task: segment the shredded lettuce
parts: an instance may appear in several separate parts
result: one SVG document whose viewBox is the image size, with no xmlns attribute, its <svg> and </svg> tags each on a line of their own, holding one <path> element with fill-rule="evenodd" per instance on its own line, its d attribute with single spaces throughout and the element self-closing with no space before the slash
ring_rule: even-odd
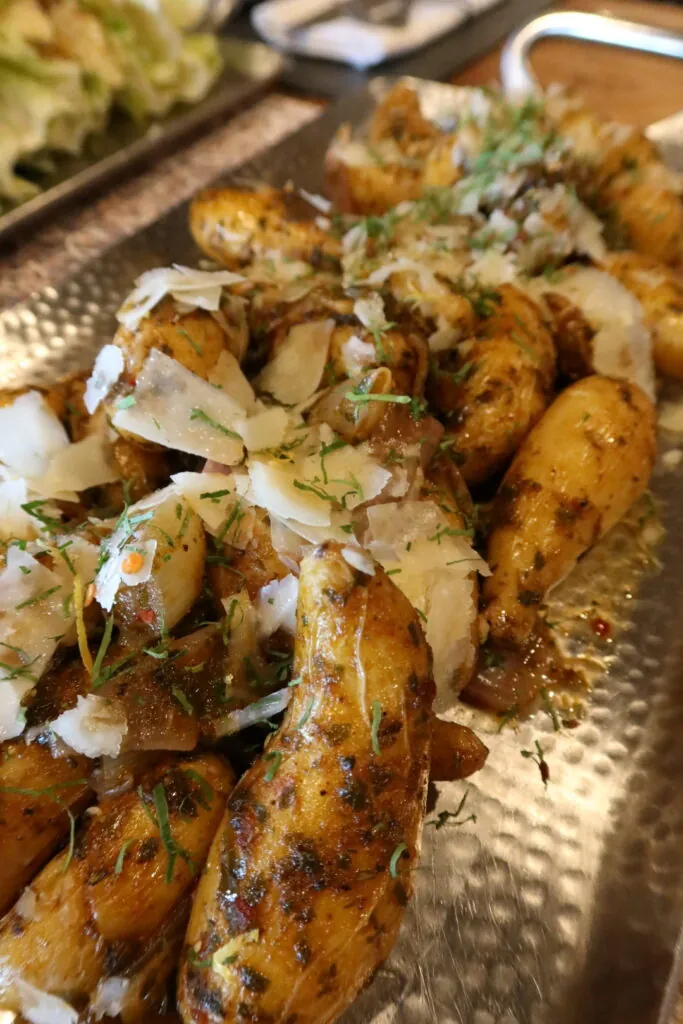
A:
<svg viewBox="0 0 683 1024">
<path fill-rule="evenodd" d="M 0 202 L 21 202 L 38 192 L 31 173 L 48 165 L 52 153 L 81 153 L 88 135 L 104 128 L 110 109 L 115 105 L 140 121 L 165 115 L 176 102 L 197 102 L 211 88 L 222 67 L 217 39 L 205 34 L 184 34 L 158 0 L 57 0 L 44 9 L 36 0 L 0 0 Z"/>
</svg>

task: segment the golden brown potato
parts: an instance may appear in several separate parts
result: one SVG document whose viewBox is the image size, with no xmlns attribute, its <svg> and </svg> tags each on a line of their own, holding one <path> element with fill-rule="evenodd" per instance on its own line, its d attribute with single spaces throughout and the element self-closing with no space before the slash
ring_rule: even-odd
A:
<svg viewBox="0 0 683 1024">
<path fill-rule="evenodd" d="M 348 136 L 342 127 L 328 150 L 325 159 L 325 191 L 340 212 L 365 216 L 384 214 L 402 201 L 418 199 L 423 189 L 422 175 L 418 167 L 397 163 L 376 162 L 369 153 L 366 161 L 355 163 L 349 161 L 347 152 Z"/>
<path fill-rule="evenodd" d="M 52 754 L 49 747 L 40 742 L 28 744 L 21 740 L 6 741 L 0 747 L 0 847 L 4 859 L 0 877 L 0 915 L 19 897 L 22 888 L 52 855 L 57 847 L 68 834 L 70 821 L 67 809 L 76 815 L 85 807 L 91 795 L 88 779 L 90 772 L 89 760 L 77 754 Z"/>
<path fill-rule="evenodd" d="M 187 936 L 188 955 L 180 966 L 179 1004 L 185 1024 L 244 1019 L 323 1024 L 335 1021 L 390 952 L 412 887 L 429 761 L 430 708 L 433 692 L 428 650 L 415 611 L 381 570 L 369 577 L 348 566 L 335 545 L 323 545 L 302 562 L 294 674 L 301 677 L 279 732 L 270 739 L 263 757 L 243 776 L 215 841 L 197 895 Z"/>
<path fill-rule="evenodd" d="M 213 562 L 208 568 L 208 577 L 215 596 L 220 600 L 226 599 L 245 589 L 250 599 L 255 600 L 261 588 L 276 579 L 283 578 L 292 571 L 280 559 L 272 544 L 269 516 L 264 509 L 257 507 L 250 507 L 247 513 L 250 517 L 249 531 L 251 535 L 244 548 L 239 548 L 227 543 L 222 546 L 222 556 L 226 561 Z"/>
<path fill-rule="evenodd" d="M 640 253 L 623 252 L 610 254 L 604 262 L 605 269 L 619 280 L 642 304 L 647 322 L 652 332 L 655 364 L 659 372 L 682 379 L 683 375 L 683 280 L 680 274 L 653 258 Z"/>
<path fill-rule="evenodd" d="M 185 636 L 134 650 L 117 640 L 111 644 L 103 661 L 100 675 L 95 682 L 95 691 L 105 699 L 112 718 L 124 718 L 127 728 L 120 747 L 122 752 L 171 750 L 189 751 L 195 748 L 202 735 L 213 737 L 214 726 L 233 706 L 226 701 L 225 668 L 229 651 L 226 647 L 220 623 L 206 625 Z M 27 718 L 31 726 L 43 726 L 77 705 L 78 696 L 86 696 L 94 685 L 81 660 L 75 659 L 65 665 L 52 669 L 40 680 Z M 256 689 L 253 699 L 261 695 Z"/>
<path fill-rule="evenodd" d="M 593 342 L 595 332 L 580 309 L 565 296 L 551 290 L 543 293 L 543 299 L 550 317 L 552 333 L 556 348 L 558 360 L 558 370 L 572 381 L 592 374 L 594 361 Z M 552 290 L 552 283 L 547 286 Z"/>
<path fill-rule="evenodd" d="M 521 644 L 531 635 L 539 606 L 550 586 L 565 576 L 577 559 L 623 516 L 647 486 L 655 455 L 655 411 L 652 402 L 633 384 L 593 375 L 570 386 L 556 400 L 520 447 L 503 481 L 496 500 L 493 530 L 489 537 L 488 561 L 493 573 L 483 584 L 484 618 L 493 640 Z"/>
<path fill-rule="evenodd" d="M 470 485 L 477 484 L 503 469 L 535 423 L 540 419 L 549 402 L 549 393 L 535 359 L 510 338 L 474 342 L 452 371 L 440 370 L 433 372 L 429 394 L 430 400 L 446 420 L 446 438 L 452 442 L 452 457 L 456 459 L 464 479 Z"/>
<path fill-rule="evenodd" d="M 453 441 L 452 455 L 457 461 L 465 481 L 470 485 L 480 483 L 504 467 L 547 406 L 555 373 L 555 348 L 539 307 L 532 299 L 511 285 L 502 285 L 498 291 L 497 301 L 491 303 L 489 315 L 481 322 L 478 338 L 449 353 L 432 369 L 429 390 L 430 400 L 447 422 L 447 437 Z"/>
<path fill-rule="evenodd" d="M 422 188 L 441 188 L 453 185 L 463 177 L 463 169 L 454 162 L 454 149 L 457 145 L 458 134 L 444 134 L 432 146 L 424 161 L 422 177 Z"/>
<path fill-rule="evenodd" d="M 489 750 L 471 729 L 462 725 L 442 720 L 434 716 L 431 722 L 431 735 L 432 739 L 430 777 L 432 781 L 452 781 L 465 778 L 480 770 L 484 766 Z"/>
<path fill-rule="evenodd" d="M 394 393 L 393 377 L 388 367 L 380 367 L 367 372 L 355 379 L 345 380 L 328 391 L 312 406 L 307 420 L 312 424 L 327 423 L 341 439 L 351 444 L 365 441 L 378 431 L 381 423 L 389 414 L 389 403 L 374 401 L 363 403 L 357 403 L 346 397 L 351 391 L 362 390 L 365 394 L 386 395 Z"/>
<path fill-rule="evenodd" d="M 400 145 L 406 146 L 426 140 L 430 143 L 440 135 L 437 127 L 422 115 L 418 93 L 412 86 L 404 82 L 398 82 L 383 98 L 374 110 L 369 126 L 368 135 L 371 143 L 378 143 L 388 138 Z"/>
<path fill-rule="evenodd" d="M 655 182 L 646 179 L 633 182 L 631 173 L 627 172 L 612 180 L 604 190 L 603 197 L 624 229 L 631 248 L 669 264 L 677 264 L 683 256 L 683 202 L 678 194 L 669 188 L 660 186 Z"/>
<path fill-rule="evenodd" d="M 151 492 L 160 488 L 168 483 L 170 474 L 167 457 L 163 449 L 145 447 L 130 438 L 118 437 L 112 447 L 112 457 L 117 470 L 123 482 L 128 485 L 127 495 L 130 501 L 136 502 Z M 121 497 L 125 490 L 121 485 Z"/>
<path fill-rule="evenodd" d="M 240 358 L 246 347 L 244 336 L 247 330 L 246 317 L 242 307 L 242 318 L 237 317 L 237 309 L 227 296 L 222 305 L 220 319 L 206 310 L 197 309 L 184 313 L 179 312 L 175 300 L 168 295 L 142 319 L 133 331 L 121 325 L 112 340 L 125 354 L 125 373 L 128 380 L 135 380 L 152 350 L 158 349 L 175 359 L 192 372 L 204 379 L 208 378 L 222 352 L 229 351 Z"/>
<path fill-rule="evenodd" d="M 149 1020 L 148 1010 L 135 983 L 135 975 L 144 969 L 146 956 L 157 954 L 160 935 L 172 939 L 184 922 L 176 916 L 202 867 L 234 779 L 228 764 L 210 753 L 183 762 L 169 760 L 145 774 L 138 789 L 102 803 L 98 814 L 88 817 L 77 836 L 73 854 L 61 853 L 34 879 L 30 890 L 36 900 L 31 913 L 17 906 L 0 922 L 0 1007 L 20 1011 L 26 1002 L 26 984 L 81 1008 L 102 999 L 101 983 L 113 978 L 131 978 L 133 999 L 124 1012 L 126 1022 Z"/>
<path fill-rule="evenodd" d="M 197 244 L 211 258 L 236 271 L 246 266 L 255 259 L 275 253 L 285 260 L 303 260 L 319 267 L 326 263 L 332 267 L 337 266 L 340 249 L 338 241 L 311 221 L 296 220 L 288 218 L 287 197 L 276 189 L 268 188 L 257 191 L 238 190 L 229 188 L 214 188 L 203 191 L 193 200 L 190 210 L 190 229 Z"/>
</svg>

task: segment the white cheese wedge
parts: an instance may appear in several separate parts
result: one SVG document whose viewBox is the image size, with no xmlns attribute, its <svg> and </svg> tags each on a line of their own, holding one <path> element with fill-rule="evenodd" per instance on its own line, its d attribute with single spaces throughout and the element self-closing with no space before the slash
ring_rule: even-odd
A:
<svg viewBox="0 0 683 1024">
<path fill-rule="evenodd" d="M 51 723 L 51 728 L 72 750 L 92 758 L 102 756 L 117 756 L 127 731 L 127 722 L 120 706 L 110 699 L 90 692 L 86 697 L 78 696 L 76 706 L 62 714 Z"/>
<path fill-rule="evenodd" d="M 223 351 L 209 374 L 209 382 L 221 389 L 249 414 L 255 409 L 256 397 L 253 387 L 244 374 L 237 358 L 232 352 Z"/>
<path fill-rule="evenodd" d="M 78 1024 L 79 1014 L 71 1005 L 62 999 L 39 989 L 17 977 L 14 983 L 20 1002 L 22 1015 L 31 1024 Z"/>
<path fill-rule="evenodd" d="M 262 587 L 257 595 L 256 606 L 258 621 L 258 630 L 260 638 L 268 638 L 280 628 L 294 636 L 296 628 L 296 615 L 299 587 L 299 580 L 295 575 L 291 574 L 281 579 L 277 579 Z"/>
<path fill-rule="evenodd" d="M 70 443 L 65 429 L 42 395 L 33 390 L 19 396 L 10 404 L 0 408 L 0 461 L 21 477 L 41 477 L 46 471 L 54 455 Z"/>
<path fill-rule="evenodd" d="M 46 473 L 38 481 L 32 481 L 32 486 L 44 497 L 56 497 L 66 492 L 78 492 L 118 480 L 119 474 L 108 456 L 108 446 L 103 436 L 98 433 L 93 433 L 82 440 L 64 447 L 52 457 Z"/>
<path fill-rule="evenodd" d="M 108 344 L 101 349 L 96 358 L 91 375 L 86 384 L 84 395 L 84 403 L 88 413 L 92 415 L 118 381 L 124 369 L 125 363 L 123 351 L 116 345 Z"/>
<path fill-rule="evenodd" d="M 266 462 L 253 460 L 249 465 L 249 475 L 254 501 L 273 515 L 285 520 L 294 520 L 310 526 L 330 526 L 331 514 L 330 502 L 323 499 L 313 490 L 308 489 L 309 485 L 302 476 L 297 476 L 296 470 L 290 467 L 285 467 L 274 460 Z"/>
<path fill-rule="evenodd" d="M 244 280 L 243 276 L 227 271 L 203 271 L 174 264 L 172 267 L 156 268 L 142 274 L 136 281 L 136 287 L 123 303 L 117 313 L 117 318 L 128 330 L 134 330 L 140 322 L 161 300 L 168 293 L 186 309 L 201 308 L 210 311 L 219 310 L 223 288 Z"/>
<path fill-rule="evenodd" d="M 132 396 L 133 403 L 117 411 L 112 421 L 115 428 L 174 449 L 212 459 L 225 465 L 232 465 L 241 461 L 243 454 L 243 444 L 235 429 L 235 421 L 245 417 L 245 410 L 228 394 L 192 373 L 179 363 L 158 350 L 153 350 L 146 360 Z"/>
<path fill-rule="evenodd" d="M 23 478 L 0 482 L 0 539 L 7 540 L 13 538 L 26 540 L 34 538 L 37 534 L 38 522 L 21 507 L 29 502 L 26 482 Z"/>
<path fill-rule="evenodd" d="M 318 389 L 328 357 L 330 339 L 334 326 L 334 320 L 304 322 L 291 328 L 286 337 L 277 347 L 271 359 L 258 378 L 258 385 L 261 391 L 269 393 L 278 401 L 286 405 L 295 405 L 306 400 Z"/>
<path fill-rule="evenodd" d="M 186 472 L 175 474 L 172 479 L 178 491 L 201 518 L 208 532 L 214 536 L 221 534 L 224 540 L 234 546 L 243 549 L 253 537 L 253 508 L 243 495 L 245 489 L 243 481 L 230 474 L 210 472 L 195 473 Z"/>
<path fill-rule="evenodd" d="M 247 418 L 235 420 L 235 428 L 242 438 L 248 451 L 260 451 L 277 448 L 284 442 L 290 423 L 290 417 L 287 411 L 281 406 L 274 406 L 264 409 Z"/>
</svg>

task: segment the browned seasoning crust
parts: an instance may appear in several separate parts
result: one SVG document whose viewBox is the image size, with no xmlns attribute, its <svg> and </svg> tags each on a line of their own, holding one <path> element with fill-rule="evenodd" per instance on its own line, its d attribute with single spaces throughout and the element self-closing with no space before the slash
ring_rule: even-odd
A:
<svg viewBox="0 0 683 1024">
<path fill-rule="evenodd" d="M 337 545 L 322 545 L 302 563 L 294 673 L 299 678 L 281 730 L 268 742 L 264 755 L 238 784 L 217 837 L 195 901 L 179 983 L 179 1003 L 185 1024 L 206 1024 L 234 1020 L 325 1024 L 336 1019 L 370 978 L 391 950 L 413 886 L 429 764 L 430 714 L 433 691 L 429 652 L 415 611 L 380 568 L 370 577 L 347 565 Z M 219 949 L 220 971 L 205 965 Z"/>
<path fill-rule="evenodd" d="M 582 379 L 563 391 L 519 449 L 505 477 L 496 498 L 493 529 L 489 537 L 488 560 L 493 573 L 483 584 L 484 622 L 494 640 L 515 643 L 525 643 L 533 630 L 538 608 L 549 588 L 565 576 L 578 558 L 624 515 L 647 486 L 656 452 L 654 404 L 636 385 L 597 375 Z"/>
<path fill-rule="evenodd" d="M 79 831 L 71 859 L 66 851 L 55 857 L 30 885 L 36 899 L 35 913 L 25 915 L 13 908 L 0 923 L 0 995 L 3 1007 L 18 1010 L 22 1004 L 20 984 L 22 980 L 83 1010 L 101 979 L 124 975 L 134 981 L 138 972 L 146 970 L 146 955 L 156 958 L 157 972 L 163 967 L 166 980 L 178 953 L 175 937 L 184 925 L 177 912 L 188 912 L 187 898 L 202 866 L 234 780 L 229 765 L 211 753 L 180 762 L 168 759 L 142 776 L 140 788 L 103 802 L 98 814 L 87 818 Z M 149 1020 L 153 1014 L 144 1011 L 144 991 L 133 984 L 130 1010 L 123 1018 L 128 1022 Z M 179 852 L 170 864 L 170 850 L 159 822 L 159 793 L 167 807 L 169 833 Z M 167 953 L 161 959 L 155 943 L 163 934 L 168 937 Z"/>
</svg>

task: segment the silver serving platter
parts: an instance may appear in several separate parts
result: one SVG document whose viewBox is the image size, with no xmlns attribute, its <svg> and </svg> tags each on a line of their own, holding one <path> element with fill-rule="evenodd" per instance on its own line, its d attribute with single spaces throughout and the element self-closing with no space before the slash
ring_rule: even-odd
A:
<svg viewBox="0 0 683 1024">
<path fill-rule="evenodd" d="M 150 162 L 211 125 L 219 123 L 228 114 L 245 106 L 278 77 L 285 64 L 283 56 L 264 44 L 221 38 L 219 42 L 224 66 L 219 78 L 206 96 L 194 105 L 178 104 L 163 118 L 139 123 L 122 113 L 113 112 L 106 131 L 93 134 L 87 141 L 84 153 L 76 156 L 57 156 L 54 160 L 54 168 L 43 177 L 43 192 L 3 213 L 0 206 L 0 244 L 30 227 L 65 203 Z"/>
<path fill-rule="evenodd" d="M 541 712 L 517 729 L 482 720 L 490 755 L 486 767 L 469 781 L 432 787 L 428 821 L 441 809 L 454 809 L 467 789 L 467 810 L 478 818 L 460 827 L 426 828 L 416 895 L 392 957 L 343 1019 L 346 1024 L 661 1024 L 672 1012 L 678 977 L 676 948 L 683 919 L 683 586 L 679 534 L 683 505 L 683 467 L 667 471 L 660 459 L 651 484 L 661 511 L 662 530 L 651 523 L 643 535 L 637 524 L 641 508 L 590 553 L 554 595 L 552 612 L 565 643 L 591 669 L 594 685 L 577 727 L 554 732 L 550 718 Z M 112 338 L 115 311 L 137 274 L 155 265 L 195 262 L 201 257 L 187 230 L 187 204 L 180 205 L 152 225 L 102 255 L 69 280 L 0 315 L 0 378 L 5 386 L 49 382 L 59 374 L 89 366 L 98 347 Z M 366 89 L 347 97 L 314 122 L 225 180 L 239 183 L 264 181 L 280 186 L 290 179 L 311 191 L 321 191 L 323 154 L 334 130 L 343 122 L 359 123 L 372 108 L 374 93 Z M 552 776 L 546 790 L 534 764 L 520 756 L 537 738 L 543 746 Z M 588 627 L 593 615 L 603 615 L 621 624 L 614 638 L 600 643 Z M 676 444 L 672 437 L 662 440 L 662 452 Z"/>
</svg>

